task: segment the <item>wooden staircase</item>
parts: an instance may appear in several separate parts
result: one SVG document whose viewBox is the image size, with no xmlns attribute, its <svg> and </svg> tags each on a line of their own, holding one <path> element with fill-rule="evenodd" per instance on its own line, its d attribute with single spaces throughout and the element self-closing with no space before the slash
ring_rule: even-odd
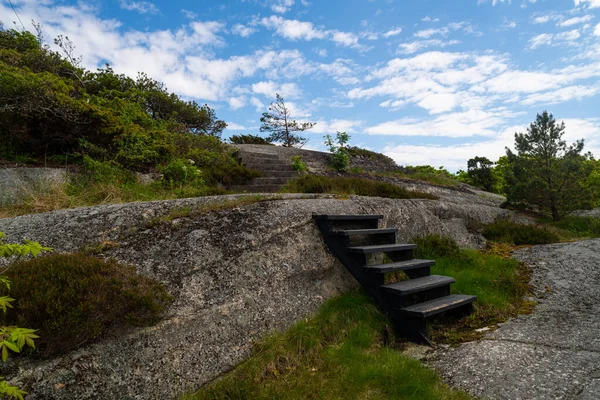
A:
<svg viewBox="0 0 600 400">
<path fill-rule="evenodd" d="M 389 316 L 399 332 L 412 341 L 431 344 L 427 336 L 426 319 L 443 314 L 452 313 L 458 315 L 465 315 L 471 312 L 476 296 L 450 293 L 450 285 L 456 281 L 450 277 L 431 274 L 431 267 L 436 262 L 432 260 L 413 259 L 413 251 L 417 246 L 413 244 L 396 244 L 397 228 L 378 228 L 382 215 L 313 215 L 315 221 L 322 233 L 325 241 L 331 251 L 353 275 L 365 290 Z M 385 274 L 402 270 L 409 279 L 389 284 L 384 283 Z M 393 262 L 384 264 L 382 253 Z"/>
<path fill-rule="evenodd" d="M 250 193 L 270 193 L 279 191 L 288 180 L 298 176 L 298 173 L 292 169 L 289 162 L 280 159 L 278 155 L 265 153 L 251 152 L 245 152 L 239 151 L 238 156 L 241 163 L 248 168 L 260 171 L 263 176 L 255 178 L 243 185 L 233 185 L 228 189 L 241 193 L 245 192 Z"/>
</svg>

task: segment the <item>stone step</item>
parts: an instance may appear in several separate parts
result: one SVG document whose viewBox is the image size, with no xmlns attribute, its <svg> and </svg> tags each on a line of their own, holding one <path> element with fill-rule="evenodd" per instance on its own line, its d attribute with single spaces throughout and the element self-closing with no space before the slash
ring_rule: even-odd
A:
<svg viewBox="0 0 600 400">
<path fill-rule="evenodd" d="M 437 275 L 429 275 L 429 276 L 418 278 L 408 280 L 390 284 L 382 285 L 381 289 L 386 292 L 398 296 L 405 296 L 420 292 L 424 292 L 433 289 L 449 285 L 455 282 L 454 278 Z"/>
<path fill-rule="evenodd" d="M 386 264 L 372 265 L 363 267 L 365 272 L 371 273 L 375 273 L 379 274 L 384 273 L 398 271 L 403 271 L 419 269 L 428 268 L 434 265 L 435 261 L 431 260 L 415 259 L 410 260 L 390 263 Z"/>
<path fill-rule="evenodd" d="M 395 252 L 412 250 L 418 247 L 414 244 L 386 244 L 384 245 L 360 246 L 353 247 L 349 247 L 348 250 L 355 253 L 364 254 L 382 253 Z"/>
<path fill-rule="evenodd" d="M 290 165 L 282 164 L 274 164 L 252 163 L 244 163 L 243 165 L 250 169 L 254 169 L 262 172 L 271 171 L 293 171 L 292 167 Z"/>
<path fill-rule="evenodd" d="M 278 159 L 268 159 L 249 157 L 246 157 L 242 158 L 242 163 L 245 164 L 251 164 L 270 165 L 287 165 L 289 164 L 285 162 Z"/>
<path fill-rule="evenodd" d="M 424 302 L 401 308 L 399 312 L 407 316 L 423 319 L 457 308 L 471 305 L 477 298 L 476 296 L 459 294 L 455 294 L 446 296 Z"/>
<path fill-rule="evenodd" d="M 262 177 L 279 177 L 291 179 L 299 176 L 299 173 L 293 170 L 289 171 L 265 170 L 267 171 L 261 171 L 262 175 Z"/>
<path fill-rule="evenodd" d="M 264 177 L 260 177 L 252 179 L 251 184 L 256 185 L 284 185 L 289 179 L 290 178 L 282 177 L 266 177 L 262 176 Z"/>
<path fill-rule="evenodd" d="M 251 152 L 238 152 L 238 156 L 243 159 L 247 158 L 266 159 L 279 159 L 279 156 L 276 154 L 265 153 Z"/>
<path fill-rule="evenodd" d="M 273 193 L 277 192 L 281 189 L 282 185 L 232 185 L 229 189 L 235 192 L 240 193 Z"/>
</svg>

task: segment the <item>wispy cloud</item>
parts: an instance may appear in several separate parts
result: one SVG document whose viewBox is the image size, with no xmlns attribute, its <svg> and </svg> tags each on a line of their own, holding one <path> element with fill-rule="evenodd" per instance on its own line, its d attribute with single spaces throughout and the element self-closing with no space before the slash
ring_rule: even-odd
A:
<svg viewBox="0 0 600 400">
<path fill-rule="evenodd" d="M 156 14 L 160 12 L 157 6 L 150 2 L 144 1 L 136 1 L 120 0 L 120 4 L 121 8 L 132 11 L 138 12 L 142 14 Z"/>
</svg>

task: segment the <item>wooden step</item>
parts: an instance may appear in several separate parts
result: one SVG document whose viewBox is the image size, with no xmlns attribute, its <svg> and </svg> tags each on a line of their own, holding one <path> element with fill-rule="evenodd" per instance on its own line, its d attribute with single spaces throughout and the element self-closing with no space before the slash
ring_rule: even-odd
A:
<svg viewBox="0 0 600 400">
<path fill-rule="evenodd" d="M 382 273 L 398 271 L 404 271 L 417 269 L 426 268 L 430 267 L 436 263 L 432 260 L 412 259 L 412 260 L 396 262 L 386 264 L 372 265 L 363 267 L 365 272 L 374 273 Z"/>
<path fill-rule="evenodd" d="M 325 220 L 336 221 L 359 220 L 378 220 L 383 219 L 383 215 L 358 214 L 344 214 L 340 215 L 326 214 L 323 215 L 313 215 L 314 220 L 315 219 Z"/>
<path fill-rule="evenodd" d="M 371 235 L 386 234 L 397 233 L 399 229 L 395 228 L 380 228 L 378 229 L 361 229 L 341 230 L 333 231 L 330 233 L 334 235 L 345 236 L 354 236 Z"/>
<path fill-rule="evenodd" d="M 455 282 L 454 278 L 437 275 L 431 275 L 423 277 L 412 279 L 395 283 L 380 286 L 383 291 L 399 296 L 404 296 L 433 289 L 451 284 Z"/>
<path fill-rule="evenodd" d="M 455 294 L 447 296 L 401 308 L 399 311 L 404 315 L 424 319 L 449 310 L 469 305 L 476 301 L 477 297 L 470 295 Z"/>
<path fill-rule="evenodd" d="M 392 252 L 412 250 L 418 247 L 414 244 L 387 244 L 383 245 L 361 246 L 351 247 L 347 248 L 351 252 L 362 254 L 368 254 L 386 252 Z"/>
</svg>

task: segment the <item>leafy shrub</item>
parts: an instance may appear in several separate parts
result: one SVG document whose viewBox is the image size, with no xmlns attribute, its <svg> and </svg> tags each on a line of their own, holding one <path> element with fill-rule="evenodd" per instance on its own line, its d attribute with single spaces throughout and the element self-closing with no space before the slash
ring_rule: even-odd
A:
<svg viewBox="0 0 600 400">
<path fill-rule="evenodd" d="M 355 177 L 338 177 L 332 178 L 324 176 L 312 175 L 306 175 L 289 181 L 282 189 L 283 192 L 294 193 L 328 193 L 343 194 L 347 195 L 351 194 L 363 196 L 379 197 L 399 199 L 421 198 L 432 199 L 436 199 L 436 197 L 427 193 L 409 191 L 401 187 L 387 183 L 374 181 L 367 179 Z"/>
<path fill-rule="evenodd" d="M 533 225 L 526 225 L 507 220 L 497 220 L 486 226 L 483 231 L 483 235 L 489 240 L 517 245 L 531 245 L 555 243 L 560 241 L 559 235 L 547 229 Z"/>
<path fill-rule="evenodd" d="M 171 298 L 162 286 L 148 278 L 136 274 L 135 267 L 120 264 L 114 260 L 102 260 L 83 254 L 57 254 L 16 262 L 7 273 L 12 282 L 11 294 L 17 298 L 15 305 L 6 315 L 6 323 L 30 326 L 38 330 L 41 337 L 39 341 L 39 355 L 43 357 L 51 357 L 74 349 L 101 337 L 110 332 L 118 331 L 133 326 L 145 326 L 155 324 Z"/>
<path fill-rule="evenodd" d="M 172 160 L 167 164 L 158 168 L 163 175 L 163 181 L 170 184 L 174 183 L 179 184 L 193 183 L 203 186 L 204 182 L 201 177 L 201 172 L 198 168 L 194 166 L 195 162 L 193 160 L 189 160 L 176 158 Z"/>
<path fill-rule="evenodd" d="M 431 234 L 415 239 L 412 241 L 419 246 L 415 251 L 415 258 L 427 258 L 450 257 L 455 257 L 459 255 L 460 249 L 456 242 L 450 236 L 442 236 L 435 234 Z"/>
<path fill-rule="evenodd" d="M 293 170 L 300 172 L 308 171 L 308 167 L 306 163 L 302 160 L 301 156 L 294 156 L 292 157 L 291 158 L 292 162 L 291 166 Z"/>
<path fill-rule="evenodd" d="M 331 166 L 335 169 L 339 171 L 344 171 L 349 165 L 350 156 L 345 146 L 348 141 L 349 141 L 350 137 L 346 132 L 337 132 L 335 140 L 329 135 L 324 136 L 325 144 L 329 149 L 331 153 Z"/>
<path fill-rule="evenodd" d="M 273 145 L 271 138 L 264 138 L 257 135 L 250 135 L 252 134 L 245 135 L 232 135 L 229 139 L 231 143 L 236 144 L 248 144 L 269 145 Z"/>
</svg>

